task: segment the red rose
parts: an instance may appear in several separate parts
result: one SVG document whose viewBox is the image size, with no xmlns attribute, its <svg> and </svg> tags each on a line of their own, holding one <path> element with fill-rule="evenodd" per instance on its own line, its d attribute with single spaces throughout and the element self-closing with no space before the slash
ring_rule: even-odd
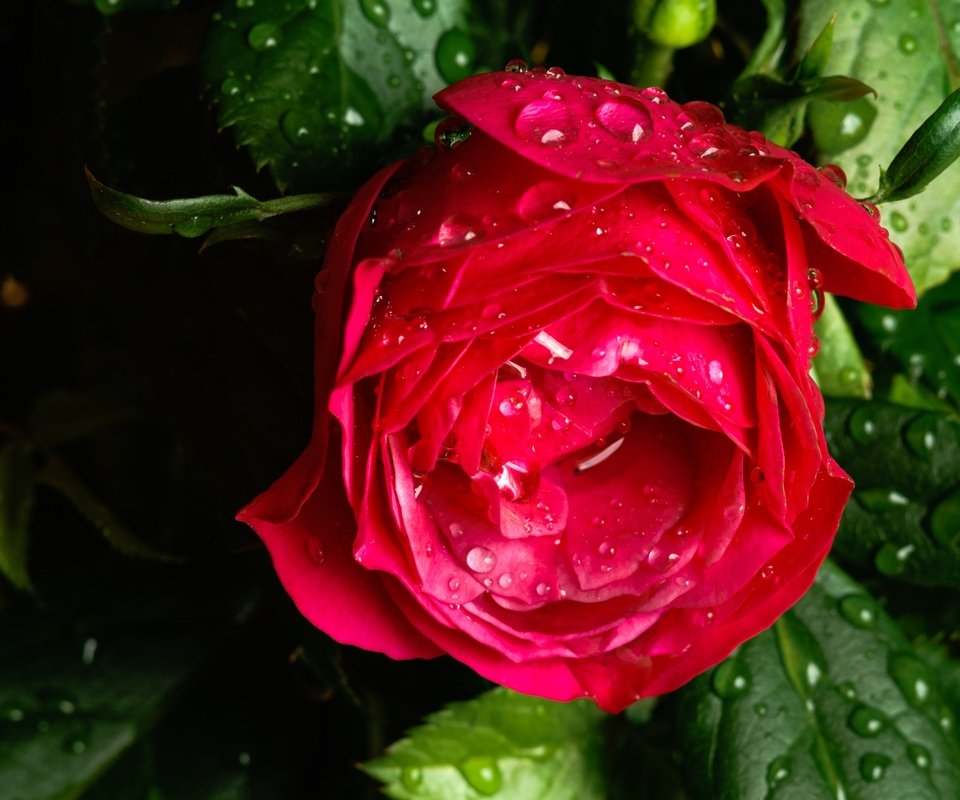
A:
<svg viewBox="0 0 960 800">
<path fill-rule="evenodd" d="M 335 230 L 317 292 L 316 417 L 312 443 L 287 474 L 240 514 L 263 537 L 286 589 L 309 620 L 338 640 L 401 658 L 451 655 L 499 684 L 553 699 L 590 696 L 613 712 L 642 696 L 674 690 L 770 624 L 808 588 L 832 541 L 852 484 L 827 453 L 821 426 L 822 400 L 808 373 L 815 346 L 811 305 L 819 288 L 899 308 L 915 301 L 900 254 L 872 213 L 845 194 L 837 168 L 818 170 L 762 137 L 725 124 L 718 109 L 703 103 L 675 104 L 659 91 L 550 71 L 486 73 L 441 91 L 437 103 L 475 128 L 439 136 L 446 144 L 382 171 L 361 190 Z"/>
</svg>

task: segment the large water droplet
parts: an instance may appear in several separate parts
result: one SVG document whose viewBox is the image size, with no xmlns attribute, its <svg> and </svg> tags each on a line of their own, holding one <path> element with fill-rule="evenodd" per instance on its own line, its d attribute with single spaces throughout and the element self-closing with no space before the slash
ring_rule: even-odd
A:
<svg viewBox="0 0 960 800">
<path fill-rule="evenodd" d="M 495 760 L 487 756 L 471 756 L 460 765 L 459 770 L 468 784 L 477 792 L 486 796 L 491 796 L 497 793 L 502 785 L 502 776 L 498 765 Z"/>
<path fill-rule="evenodd" d="M 525 191 L 518 201 L 517 206 L 517 213 L 526 224 L 531 225 L 570 211 L 575 201 L 572 191 L 567 185 L 552 181 L 544 181 L 535 184 Z"/>
<path fill-rule="evenodd" d="M 303 147 L 311 144 L 311 132 L 308 119 L 302 112 L 295 110 L 290 110 L 281 117 L 280 124 L 283 133 L 288 142 L 298 147 Z"/>
<path fill-rule="evenodd" d="M 491 571 L 496 564 L 496 557 L 494 553 L 486 547 L 476 546 L 467 553 L 466 560 L 468 567 L 476 573 L 486 573 Z"/>
<path fill-rule="evenodd" d="M 437 5 L 436 0 L 412 0 L 413 5 L 418 14 L 425 18 L 430 17 L 435 12 Z"/>
<path fill-rule="evenodd" d="M 872 629 L 876 626 L 877 618 L 877 610 L 874 601 L 866 595 L 854 595 L 844 596 L 839 602 L 839 608 L 842 616 L 854 626 L 865 629 Z"/>
<path fill-rule="evenodd" d="M 912 744 L 907 747 L 907 754 L 912 763 L 919 768 L 925 770 L 930 768 L 932 759 L 929 750 L 922 745 Z"/>
<path fill-rule="evenodd" d="M 879 550 L 874 559 L 876 568 L 883 574 L 891 576 L 899 575 L 906 571 L 910 557 L 915 549 L 915 545 L 911 544 L 901 546 L 892 542 L 886 542 Z"/>
<path fill-rule="evenodd" d="M 652 117 L 646 107 L 622 100 L 604 102 L 596 108 L 594 114 L 601 126 L 619 139 L 636 143 L 646 138 L 651 134 L 653 127 Z"/>
<path fill-rule="evenodd" d="M 872 443 L 877 437 L 879 432 L 875 417 L 876 413 L 874 409 L 869 406 L 862 406 L 853 413 L 848 422 L 848 429 L 851 436 L 858 444 L 866 445 Z"/>
<path fill-rule="evenodd" d="M 387 3 L 383 0 L 360 0 L 360 6 L 364 15 L 370 22 L 379 27 L 385 27 L 389 21 L 390 17 L 390 9 Z"/>
<path fill-rule="evenodd" d="M 443 221 L 438 230 L 438 242 L 441 246 L 446 247 L 467 244 L 479 238 L 483 232 L 482 224 L 474 217 L 464 214 L 454 214 Z"/>
<path fill-rule="evenodd" d="M 723 662 L 715 668 L 711 683 L 713 690 L 721 699 L 730 700 L 740 697 L 746 694 L 750 686 L 750 677 L 747 668 L 739 659 L 731 658 Z"/>
<path fill-rule="evenodd" d="M 936 540 L 945 545 L 953 547 L 960 538 L 960 493 L 954 493 L 938 504 L 933 510 L 930 521 L 931 532 Z"/>
<path fill-rule="evenodd" d="M 251 48 L 258 52 L 263 52 L 276 47 L 279 43 L 282 37 L 282 33 L 279 26 L 270 22 L 261 22 L 250 29 L 247 35 L 247 41 Z"/>
<path fill-rule="evenodd" d="M 497 582 L 501 589 L 505 590 L 510 588 L 513 583 L 513 579 L 510 573 L 504 573 L 498 578 Z"/>
<path fill-rule="evenodd" d="M 875 753 L 867 753 L 860 759 L 859 766 L 859 770 L 861 775 L 866 781 L 875 782 L 882 780 L 886 770 L 891 764 L 891 759 L 887 756 Z"/>
<path fill-rule="evenodd" d="M 930 414 L 923 414 L 911 422 L 906 429 L 905 436 L 908 446 L 913 453 L 925 459 L 930 459 L 937 444 L 937 436 L 936 432 L 937 422 L 937 417 Z"/>
<path fill-rule="evenodd" d="M 525 140 L 551 145 L 560 145 L 571 141 L 576 138 L 576 127 L 567 106 L 558 101 L 547 98 L 533 101 L 524 106 L 519 112 L 514 124 L 515 132 Z"/>
<path fill-rule="evenodd" d="M 899 653 L 891 656 L 888 667 L 890 673 L 904 697 L 913 707 L 922 708 L 931 698 L 932 677 L 928 668 L 916 658 L 907 654 Z"/>
<path fill-rule="evenodd" d="M 771 788 L 775 788 L 788 779 L 791 773 L 792 765 L 788 756 L 781 756 L 776 758 L 769 764 L 766 775 L 767 781 Z"/>
<path fill-rule="evenodd" d="M 864 705 L 859 705 L 853 711 L 848 719 L 848 724 L 851 730 L 861 736 L 869 738 L 877 736 L 882 730 L 885 724 L 883 718 L 876 710 Z"/>
<path fill-rule="evenodd" d="M 449 83 L 454 83 L 467 77 L 471 74 L 476 54 L 474 43 L 468 34 L 458 28 L 452 28 L 442 35 L 437 44 L 435 54 L 435 62 L 438 70 L 443 78 Z"/>
</svg>

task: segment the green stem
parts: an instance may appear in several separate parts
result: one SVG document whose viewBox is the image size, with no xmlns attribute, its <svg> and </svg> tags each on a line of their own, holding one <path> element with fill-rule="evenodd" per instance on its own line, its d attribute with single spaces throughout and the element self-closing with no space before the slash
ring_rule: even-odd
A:
<svg viewBox="0 0 960 800">
<path fill-rule="evenodd" d="M 647 87 L 651 86 L 664 87 L 673 70 L 673 62 L 674 48 L 657 44 L 644 37 L 637 45 L 634 64 L 631 74 L 631 84 L 640 87 Z"/>
</svg>

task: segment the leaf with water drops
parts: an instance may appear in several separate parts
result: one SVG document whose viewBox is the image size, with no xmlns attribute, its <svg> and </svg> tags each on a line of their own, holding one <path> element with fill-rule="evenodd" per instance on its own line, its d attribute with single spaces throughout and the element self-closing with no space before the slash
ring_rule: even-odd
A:
<svg viewBox="0 0 960 800">
<path fill-rule="evenodd" d="M 922 298 L 917 308 L 912 311 L 891 311 L 873 306 L 860 306 L 857 310 L 860 319 L 876 347 L 875 361 L 892 361 L 896 369 L 912 384 L 925 390 L 936 397 L 942 406 L 960 407 L 960 274 L 954 274 L 944 285 L 934 288 Z"/>
<path fill-rule="evenodd" d="M 120 579 L 88 564 L 82 575 L 65 576 L 44 592 L 45 606 L 22 607 L 0 619 L 0 634 L 4 643 L 0 674 L 0 795 L 11 800 L 45 800 L 84 797 L 144 797 L 125 785 L 124 792 L 97 793 L 108 769 L 143 743 L 160 714 L 176 700 L 189 679 L 199 673 L 217 648 L 235 639 L 239 625 L 249 618 L 250 597 L 220 584 L 216 593 L 209 591 L 209 578 L 179 573 L 162 575 L 128 566 Z"/>
<path fill-rule="evenodd" d="M 221 0 L 213 17 L 213 25 L 203 57 L 206 86 L 216 104 L 221 128 L 233 127 L 237 144 L 247 146 L 258 168 L 268 166 L 278 186 L 312 187 L 324 190 L 354 186 L 405 143 L 412 142 L 433 107 L 432 95 L 445 85 L 472 74 L 475 57 L 474 43 L 463 24 L 465 0 Z"/>
<path fill-rule="evenodd" d="M 605 716 L 589 700 L 555 703 L 497 688 L 467 702 L 454 703 L 430 717 L 404 739 L 389 747 L 386 755 L 364 765 L 363 769 L 386 784 L 386 795 L 403 800 L 463 800 L 489 796 L 507 800 L 600 800 L 605 797 L 600 726 Z"/>
<path fill-rule="evenodd" d="M 35 472 L 31 455 L 20 441 L 12 441 L 0 448 L 0 573 L 16 586 L 23 589 L 32 588 L 27 568 L 29 537 L 29 525 L 35 490 Z"/>
<path fill-rule="evenodd" d="M 877 97 L 864 97 L 851 103 L 814 103 L 807 118 L 822 161 L 838 163 L 850 177 L 849 192 L 864 198 L 878 189 L 879 168 L 889 164 L 914 132 L 960 82 L 956 59 L 960 49 L 960 10 L 955 3 L 940 4 L 925 0 L 898 2 L 891 0 L 856 0 L 838 5 L 834 0 L 804 0 L 800 3 L 798 52 L 804 52 L 830 17 L 836 13 L 833 50 L 827 70 L 859 79 L 877 89 Z M 950 166 L 925 194 L 884 205 L 883 218 L 894 240 L 902 249 L 919 294 L 946 279 L 960 264 L 960 227 L 954 224 L 960 212 L 960 164 Z"/>
<path fill-rule="evenodd" d="M 828 562 L 807 595 L 769 630 L 743 644 L 734 655 L 678 692 L 676 706 L 685 768 L 693 800 L 808 800 L 812 798 L 887 800 L 892 797 L 931 800 L 960 796 L 960 745 L 953 730 L 954 716 L 941 691 L 936 675 L 913 653 L 903 633 L 861 586 Z"/>
<path fill-rule="evenodd" d="M 883 403 L 833 400 L 827 403 L 825 430 L 831 453 L 856 481 L 856 490 L 844 513 L 834 552 L 843 560 L 915 584 L 960 587 L 960 423 L 955 416 Z"/>
<path fill-rule="evenodd" d="M 872 380 L 859 347 L 841 308 L 832 296 L 825 296 L 823 312 L 815 325 L 815 333 L 819 341 L 819 348 L 813 363 L 813 373 L 822 392 L 827 396 L 869 398 L 872 391 Z"/>
</svg>

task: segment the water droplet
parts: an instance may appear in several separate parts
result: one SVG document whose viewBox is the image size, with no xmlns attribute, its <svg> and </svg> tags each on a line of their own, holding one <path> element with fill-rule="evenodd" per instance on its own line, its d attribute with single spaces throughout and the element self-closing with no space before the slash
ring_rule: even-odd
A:
<svg viewBox="0 0 960 800">
<path fill-rule="evenodd" d="M 222 93 L 228 97 L 240 94 L 243 90 L 243 85 L 240 80 L 233 77 L 229 77 L 223 81 L 220 88 Z"/>
<path fill-rule="evenodd" d="M 891 759 L 885 755 L 873 753 L 867 753 L 859 760 L 859 771 L 864 780 L 875 782 L 882 780 L 886 770 L 891 763 Z"/>
<path fill-rule="evenodd" d="M 389 21 L 390 17 L 390 8 L 384 0 L 360 0 L 360 6 L 363 13 L 366 18 L 377 27 L 385 27 Z"/>
<path fill-rule="evenodd" d="M 505 590 L 510 588 L 513 583 L 513 579 L 510 573 L 504 573 L 498 578 L 497 582 L 501 589 Z"/>
<path fill-rule="evenodd" d="M 514 124 L 516 134 L 529 141 L 536 141 L 543 144 L 558 145 L 571 141 L 576 138 L 576 126 L 566 105 L 551 99 L 540 99 L 528 103 L 520 110 Z"/>
<path fill-rule="evenodd" d="M 847 681 L 846 682 L 842 682 L 837 685 L 838 690 L 842 696 L 849 700 L 856 700 L 856 692 L 855 688 L 851 682 Z"/>
<path fill-rule="evenodd" d="M 251 8 L 255 6 L 255 0 L 235 0 L 235 4 L 238 9 L 244 9 Z"/>
<path fill-rule="evenodd" d="M 622 100 L 603 102 L 594 112 L 597 121 L 608 131 L 619 139 L 636 143 L 648 137 L 652 131 L 653 123 L 650 113 L 644 106 Z"/>
<path fill-rule="evenodd" d="M 422 17 L 426 18 L 431 16 L 435 12 L 437 5 L 435 0 L 412 0 L 413 5 L 418 14 Z"/>
<path fill-rule="evenodd" d="M 908 55 L 915 53 L 918 48 L 918 41 L 916 37 L 908 33 L 904 33 L 899 37 L 898 46 L 901 52 Z"/>
<path fill-rule="evenodd" d="M 760 702 L 755 704 L 754 704 L 753 708 L 756 715 L 760 717 L 765 717 L 768 713 L 768 706 L 764 703 Z"/>
<path fill-rule="evenodd" d="M 531 225 L 570 211 L 576 200 L 568 186 L 554 181 L 543 181 L 532 185 L 520 198 L 517 203 L 517 213 L 524 222 Z"/>
<path fill-rule="evenodd" d="M 907 654 L 899 653 L 891 656 L 888 667 L 890 674 L 907 701 L 914 707 L 921 708 L 931 699 L 931 691 L 932 677 L 926 666 L 916 658 Z"/>
<path fill-rule="evenodd" d="M 311 142 L 311 132 L 306 115 L 296 110 L 290 110 L 281 117 L 280 126 L 285 138 L 293 145 L 299 147 L 308 146 Z"/>
<path fill-rule="evenodd" d="M 679 560 L 680 556 L 679 554 L 661 546 L 654 546 L 649 552 L 647 560 L 650 567 L 658 572 L 667 572 Z"/>
<path fill-rule="evenodd" d="M 455 214 L 445 219 L 438 229 L 438 243 L 444 247 L 466 244 L 480 237 L 483 231 L 481 224 L 474 217 L 464 214 Z"/>
<path fill-rule="evenodd" d="M 765 474 L 760 468 L 756 467 L 750 470 L 750 477 L 751 481 L 757 484 L 762 484 L 765 480 Z"/>
<path fill-rule="evenodd" d="M 505 71 L 516 73 L 524 73 L 529 71 L 529 67 L 525 61 L 521 59 L 511 59 L 504 67 Z"/>
<path fill-rule="evenodd" d="M 555 403 L 561 407 L 568 407 L 574 405 L 577 399 L 577 393 L 572 387 L 564 387 L 555 393 Z"/>
<path fill-rule="evenodd" d="M 601 556 L 609 558 L 615 555 L 615 547 L 608 541 L 602 541 L 598 547 L 598 552 Z"/>
<path fill-rule="evenodd" d="M 461 582 L 456 578 L 451 578 L 448 582 L 448 587 L 451 592 L 455 592 L 460 589 Z"/>
<path fill-rule="evenodd" d="M 845 189 L 847 184 L 847 178 L 845 173 L 842 168 L 835 164 L 827 163 L 820 168 L 820 172 L 829 180 L 835 184 L 841 189 Z"/>
<path fill-rule="evenodd" d="M 561 68 L 556 66 L 552 66 L 546 70 L 545 75 L 547 78 L 555 80 L 563 80 L 565 77 L 565 71 Z"/>
<path fill-rule="evenodd" d="M 781 756 L 774 759 L 769 765 L 766 776 L 768 783 L 772 789 L 780 785 L 790 776 L 792 767 L 789 757 L 785 756 Z"/>
<path fill-rule="evenodd" d="M 937 444 L 936 430 L 937 419 L 934 415 L 923 414 L 911 422 L 907 428 L 905 434 L 908 446 L 913 453 L 925 459 L 930 459 Z"/>
<path fill-rule="evenodd" d="M 848 424 L 848 429 L 851 436 L 858 444 L 865 445 L 872 443 L 876 438 L 878 434 L 878 429 L 874 417 L 876 412 L 869 406 L 862 406 L 855 411 L 850 417 Z"/>
<path fill-rule="evenodd" d="M 550 585 L 544 582 L 536 584 L 535 591 L 538 596 L 543 597 L 547 595 L 551 590 Z"/>
<path fill-rule="evenodd" d="M 861 505 L 868 510 L 877 513 L 881 513 L 899 509 L 909 504 L 909 499 L 901 493 L 894 490 L 880 489 L 866 489 L 858 492 L 857 497 Z"/>
<path fill-rule="evenodd" d="M 924 746 L 916 744 L 912 744 L 907 747 L 906 751 L 908 756 L 914 765 L 921 769 L 929 769 L 932 761 L 930 752 Z"/>
<path fill-rule="evenodd" d="M 442 35 L 437 44 L 435 54 L 435 62 L 438 70 L 443 78 L 449 83 L 454 83 L 471 75 L 476 53 L 473 42 L 469 35 L 459 28 L 452 28 Z"/>
<path fill-rule="evenodd" d="M 851 730 L 857 734 L 864 737 L 875 737 L 880 733 L 885 724 L 883 719 L 877 711 L 865 705 L 859 705 L 853 710 L 848 719 L 848 724 Z"/>
<path fill-rule="evenodd" d="M 893 576 L 901 574 L 906 570 L 910 556 L 915 551 L 915 546 L 911 544 L 900 546 L 892 542 L 887 542 L 880 548 L 875 557 L 875 566 L 883 574 Z"/>
<path fill-rule="evenodd" d="M 443 119 L 435 128 L 434 137 L 435 145 L 449 149 L 453 149 L 461 144 L 469 138 L 474 128 L 463 119 L 458 117 Z"/>
<path fill-rule="evenodd" d="M 953 547 L 960 538 L 960 493 L 954 493 L 938 504 L 933 510 L 930 521 L 931 532 L 935 539 L 945 545 Z"/>
<path fill-rule="evenodd" d="M 404 767 L 401 772 L 401 783 L 405 789 L 411 792 L 415 792 L 419 788 L 423 781 L 423 772 L 421 768 L 417 767 Z"/>
<path fill-rule="evenodd" d="M 467 553 L 466 560 L 468 567 L 476 573 L 486 573 L 491 571 L 494 567 L 496 563 L 496 557 L 492 551 L 487 548 L 480 546 L 476 546 Z"/>
<path fill-rule="evenodd" d="M 905 232 L 909 227 L 909 223 L 906 217 L 898 211 L 893 211 L 890 215 L 890 224 L 893 229 L 898 232 Z"/>
<path fill-rule="evenodd" d="M 871 629 L 875 627 L 877 620 L 877 611 L 876 606 L 872 599 L 865 595 L 854 595 L 844 596 L 839 602 L 839 608 L 843 617 L 854 626 L 864 629 Z"/>
<path fill-rule="evenodd" d="M 250 29 L 247 35 L 247 41 L 251 48 L 258 52 L 262 52 L 272 49 L 278 45 L 282 37 L 281 28 L 277 25 L 270 22 L 261 22 Z"/>
<path fill-rule="evenodd" d="M 731 658 L 723 662 L 715 668 L 712 678 L 711 685 L 717 696 L 724 700 L 731 700 L 741 697 L 748 691 L 750 684 L 750 677 L 746 667 L 739 659 Z"/>
<path fill-rule="evenodd" d="M 502 784 L 502 777 L 499 767 L 494 759 L 487 756 L 471 756 L 460 765 L 459 770 L 469 785 L 481 795 L 490 796 L 498 792 Z"/>
</svg>

